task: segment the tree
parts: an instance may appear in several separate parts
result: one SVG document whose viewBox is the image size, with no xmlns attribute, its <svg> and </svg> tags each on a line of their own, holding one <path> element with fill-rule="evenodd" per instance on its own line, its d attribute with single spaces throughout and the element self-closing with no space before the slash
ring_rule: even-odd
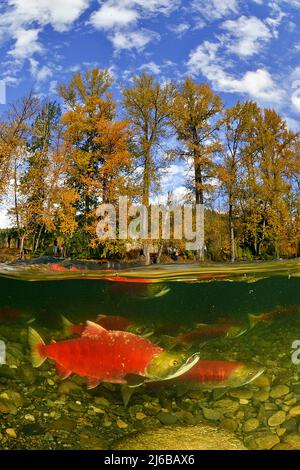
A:
<svg viewBox="0 0 300 470">
<path fill-rule="evenodd" d="M 258 110 L 256 104 L 252 102 L 239 103 L 239 102 L 234 106 L 225 110 L 223 121 L 224 131 L 224 157 L 219 169 L 219 178 L 226 195 L 228 203 L 228 216 L 230 243 L 230 247 L 231 261 L 234 262 L 236 258 L 236 229 L 234 220 L 237 215 L 237 208 L 240 195 L 240 185 L 243 172 L 243 166 L 242 166 L 245 148 L 247 144 L 247 137 L 251 132 L 253 125 L 253 119 L 257 114 Z"/>
<path fill-rule="evenodd" d="M 209 190 L 209 184 L 214 174 L 213 156 L 220 148 L 220 143 L 217 137 L 217 132 L 219 128 L 219 123 L 216 118 L 222 110 L 222 105 L 221 98 L 213 93 L 210 87 L 206 84 L 196 84 L 192 79 L 188 77 L 183 84 L 177 87 L 177 91 L 171 106 L 171 118 L 173 126 L 176 131 L 178 140 L 184 146 L 176 153 L 186 160 L 192 162 L 193 174 L 192 190 L 194 194 L 196 204 L 204 205 L 205 199 L 205 192 Z M 200 260 L 204 260 L 204 246 L 200 246 L 196 257 Z M 203 238 L 204 240 L 204 226 L 203 228 Z"/>
<path fill-rule="evenodd" d="M 37 98 L 31 93 L 30 93 L 22 99 L 10 105 L 6 116 L 0 127 L 0 149 L 1 153 L 0 170 L 0 187 L 3 191 L 8 190 L 8 186 L 12 180 L 13 206 L 10 213 L 18 232 L 20 243 L 20 256 L 24 257 L 24 242 L 25 238 L 24 223 L 27 215 L 21 213 L 20 194 L 19 188 L 20 184 L 20 174 L 26 158 L 26 140 L 30 131 L 31 122 L 38 109 L 39 103 Z"/>
<path fill-rule="evenodd" d="M 77 202 L 78 221 L 79 227 L 86 233 L 88 245 L 95 238 L 96 210 L 100 202 L 105 203 L 115 201 L 125 184 L 123 176 L 123 172 L 130 162 L 128 124 L 127 120 L 121 121 L 116 120 L 116 105 L 108 91 L 112 83 L 112 77 L 108 71 L 96 68 L 83 74 L 78 73 L 73 76 L 69 84 L 60 86 L 59 91 L 69 109 L 63 116 L 62 121 L 65 127 L 64 137 L 65 141 L 65 153 L 68 161 L 69 183 L 68 187 L 76 190 L 78 195 Z"/>
<path fill-rule="evenodd" d="M 289 201 L 292 189 L 292 185 L 289 177 L 294 166 L 294 147 L 299 137 L 298 133 L 288 130 L 286 122 L 272 109 L 265 109 L 258 119 L 256 127 L 256 132 L 253 137 L 253 141 L 259 158 L 260 184 L 261 210 L 262 219 L 261 222 L 261 243 L 264 243 L 266 239 L 274 246 L 275 257 L 279 258 L 281 245 L 282 241 L 288 236 L 287 229 L 290 224 L 290 216 Z"/>
<path fill-rule="evenodd" d="M 173 91 L 173 87 L 169 84 L 161 85 L 155 81 L 153 76 L 144 73 L 140 76 L 134 77 L 132 87 L 123 90 L 123 105 L 125 109 L 126 116 L 130 121 L 133 140 L 133 148 L 137 163 L 142 169 L 142 182 L 141 186 L 142 198 L 142 203 L 149 209 L 151 187 L 159 181 L 159 172 L 163 164 L 163 157 L 157 152 L 163 139 L 168 136 L 168 129 L 170 105 Z M 150 264 L 150 256 L 149 247 L 146 242 L 144 245 L 144 254 L 146 258 L 146 264 Z"/>
</svg>

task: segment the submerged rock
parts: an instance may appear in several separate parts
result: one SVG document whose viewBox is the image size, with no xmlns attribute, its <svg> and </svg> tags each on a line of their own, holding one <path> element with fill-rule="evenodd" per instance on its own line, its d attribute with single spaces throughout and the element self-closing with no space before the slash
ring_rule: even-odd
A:
<svg viewBox="0 0 300 470">
<path fill-rule="evenodd" d="M 232 433 L 226 430 L 204 424 L 194 426 L 188 426 L 164 427 L 154 430 L 148 431 L 144 433 L 134 433 L 114 443 L 111 447 L 114 450 L 246 450 L 242 442 Z"/>
<path fill-rule="evenodd" d="M 277 385 L 272 388 L 270 392 L 270 395 L 273 399 L 280 398 L 288 394 L 289 392 L 289 387 L 288 387 L 285 385 Z"/>
</svg>

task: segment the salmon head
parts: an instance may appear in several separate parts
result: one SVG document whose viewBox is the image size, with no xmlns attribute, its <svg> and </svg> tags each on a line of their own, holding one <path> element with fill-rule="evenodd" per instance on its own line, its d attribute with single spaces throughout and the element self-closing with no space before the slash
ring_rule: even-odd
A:
<svg viewBox="0 0 300 470">
<path fill-rule="evenodd" d="M 228 380 L 228 386 L 233 387 L 240 387 L 249 384 L 255 380 L 262 375 L 265 371 L 265 367 L 260 367 L 255 364 L 242 364 L 233 372 Z"/>
<path fill-rule="evenodd" d="M 236 324 L 238 325 L 232 325 L 229 329 L 227 333 L 227 337 L 230 338 L 236 338 L 241 336 L 247 332 L 248 328 L 244 326 L 240 325 Z"/>
<path fill-rule="evenodd" d="M 163 381 L 168 380 L 179 377 L 188 371 L 199 361 L 200 357 L 200 353 L 196 353 L 192 355 L 188 355 L 187 353 L 179 352 L 175 352 L 163 351 L 152 358 L 147 367 L 146 372 L 147 382 Z"/>
</svg>

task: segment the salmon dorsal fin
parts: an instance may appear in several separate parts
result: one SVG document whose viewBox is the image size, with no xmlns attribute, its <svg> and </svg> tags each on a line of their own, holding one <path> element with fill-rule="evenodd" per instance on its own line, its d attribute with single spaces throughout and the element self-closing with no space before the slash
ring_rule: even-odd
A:
<svg viewBox="0 0 300 470">
<path fill-rule="evenodd" d="M 86 326 L 82 334 L 82 337 L 95 338 L 96 338 L 103 334 L 103 333 L 107 333 L 107 330 L 105 329 L 101 326 L 93 322 L 89 321 L 87 321 L 86 324 Z"/>
</svg>

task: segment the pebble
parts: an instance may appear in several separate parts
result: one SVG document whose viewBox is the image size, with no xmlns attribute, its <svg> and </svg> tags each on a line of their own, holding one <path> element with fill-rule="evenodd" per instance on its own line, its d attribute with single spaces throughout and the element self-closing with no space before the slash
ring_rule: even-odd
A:
<svg viewBox="0 0 300 470">
<path fill-rule="evenodd" d="M 239 402 L 241 405 L 247 405 L 249 402 L 249 400 L 247 399 L 240 399 Z"/>
<path fill-rule="evenodd" d="M 258 450 L 268 450 L 272 449 L 275 445 L 280 443 L 280 440 L 278 436 L 274 434 L 269 433 L 265 433 L 264 435 L 259 436 L 254 439 L 255 447 Z"/>
<path fill-rule="evenodd" d="M 292 407 L 289 411 L 289 415 L 292 417 L 299 416 L 300 414 L 300 405 L 296 405 L 298 406 Z"/>
<path fill-rule="evenodd" d="M 252 382 L 252 385 L 257 386 L 255 387 L 261 388 L 270 387 L 270 382 L 269 378 L 265 375 L 261 375 L 261 376 L 256 379 L 256 380 Z"/>
<path fill-rule="evenodd" d="M 263 388 L 258 391 L 254 393 L 253 397 L 254 399 L 259 401 L 262 402 L 268 401 L 269 397 L 269 391 L 267 389 Z"/>
<path fill-rule="evenodd" d="M 71 381 L 63 381 L 65 382 L 61 382 L 58 387 L 58 393 L 61 395 L 67 395 L 73 392 L 80 391 L 83 389 L 78 385 Z"/>
<path fill-rule="evenodd" d="M 276 426 L 280 426 L 281 424 L 285 422 L 286 418 L 286 413 L 283 411 L 278 411 L 278 412 L 272 415 L 268 420 L 268 425 L 272 427 Z"/>
<path fill-rule="evenodd" d="M 218 420 L 221 418 L 221 414 L 219 411 L 212 409 L 207 408 L 203 408 L 203 414 L 205 419 L 210 420 L 214 420 L 212 421 Z"/>
<path fill-rule="evenodd" d="M 284 442 L 289 445 L 295 450 L 300 450 L 300 435 L 298 434 L 289 434 L 284 438 Z"/>
<path fill-rule="evenodd" d="M 118 419 L 116 425 L 117 423 L 117 427 L 120 429 L 126 429 L 128 426 L 128 424 L 122 420 L 120 419 Z"/>
<path fill-rule="evenodd" d="M 289 387 L 288 387 L 285 385 L 278 385 L 274 387 L 273 387 L 270 392 L 270 396 L 275 399 L 278 398 L 282 397 L 288 394 L 289 392 Z"/>
<path fill-rule="evenodd" d="M 95 397 L 94 402 L 101 407 L 106 408 L 110 407 L 110 404 L 109 399 L 108 401 L 105 397 L 99 396 L 97 397 Z"/>
<path fill-rule="evenodd" d="M 163 412 L 163 411 L 159 413 L 158 412 L 157 418 L 162 424 L 167 425 L 171 425 L 177 423 L 177 418 L 175 415 L 168 412 Z"/>
<path fill-rule="evenodd" d="M 137 412 L 135 416 L 135 418 L 139 421 L 140 421 L 146 418 L 146 415 L 142 412 Z"/>
<path fill-rule="evenodd" d="M 15 429 L 11 428 L 7 428 L 5 431 L 8 436 L 12 438 L 17 438 L 17 435 Z"/>
<path fill-rule="evenodd" d="M 221 408 L 223 413 L 234 413 L 238 410 L 239 406 L 239 402 L 228 399 L 221 399 L 223 400 L 218 400 L 214 405 L 215 408 Z"/>
<path fill-rule="evenodd" d="M 35 418 L 34 416 L 30 414 L 26 414 L 24 418 L 26 418 L 24 419 L 31 422 L 35 422 Z"/>
<path fill-rule="evenodd" d="M 248 433 L 252 432 L 258 428 L 260 424 L 257 418 L 251 418 L 246 421 L 245 422 L 243 426 L 243 431 L 247 433 Z"/>
<path fill-rule="evenodd" d="M 250 390 L 246 390 L 240 389 L 242 390 L 232 390 L 234 391 L 230 392 L 230 396 L 234 397 L 235 398 L 244 399 L 248 400 L 252 398 L 253 396 L 253 392 Z"/>
<path fill-rule="evenodd" d="M 225 429 L 230 430 L 228 431 L 235 432 L 238 428 L 238 424 L 235 420 L 230 418 L 226 418 L 221 422 L 221 426 Z"/>
</svg>

